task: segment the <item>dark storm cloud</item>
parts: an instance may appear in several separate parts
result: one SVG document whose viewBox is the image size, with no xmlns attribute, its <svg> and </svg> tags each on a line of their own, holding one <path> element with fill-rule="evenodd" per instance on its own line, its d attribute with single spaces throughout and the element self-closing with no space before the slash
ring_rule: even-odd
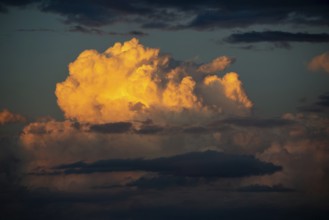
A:
<svg viewBox="0 0 329 220">
<path fill-rule="evenodd" d="M 128 122 L 118 122 L 114 123 L 110 123 L 93 125 L 90 126 L 90 130 L 94 132 L 105 133 L 124 133 L 129 131 L 132 127 L 132 123 Z"/>
<path fill-rule="evenodd" d="M 71 164 L 61 165 L 54 168 L 56 171 L 60 170 L 65 174 L 82 174 L 100 172 L 138 171 L 155 172 L 165 175 L 183 176 L 192 177 L 219 178 L 225 178 L 243 177 L 247 176 L 271 174 L 281 170 L 282 168 L 273 164 L 264 162 L 261 161 L 252 156 L 240 155 L 233 155 L 221 153 L 214 151 L 208 151 L 204 152 L 193 152 L 175 156 L 152 159 L 121 159 L 103 160 L 92 163 L 79 162 Z"/>
<path fill-rule="evenodd" d="M 212 125 L 219 125 L 226 124 L 239 126 L 244 127 L 252 127 L 267 128 L 278 127 L 283 126 L 292 125 L 294 122 L 290 120 L 276 118 L 270 119 L 249 118 L 248 118 L 226 118 L 228 119 L 221 120 L 213 123 Z"/>
<path fill-rule="evenodd" d="M 287 188 L 281 185 L 272 185 L 274 186 L 261 185 L 255 184 L 257 185 L 251 185 L 238 188 L 237 191 L 242 192 L 295 192 L 295 190 L 290 188 Z"/>
<path fill-rule="evenodd" d="M 5 1 L 0 1 L 1 11 L 5 11 L 8 6 L 21 6 L 34 2 L 41 11 L 54 13 L 62 15 L 65 19 L 65 23 L 92 26 L 101 26 L 111 24 L 118 22 L 128 22 L 137 23 L 146 28 L 171 29 L 180 29 L 189 28 L 201 30 L 222 27 L 226 28 L 235 27 L 245 27 L 256 24 L 281 24 L 282 22 L 296 24 L 319 25 L 329 25 L 329 17 L 327 12 L 329 7 L 328 1 L 324 0 L 318 0 L 310 1 L 306 0 L 296 1 L 274 1 L 276 0 L 264 1 L 256 0 L 252 1 L 234 0 L 230 1 L 226 0 L 219 1 L 209 0 L 178 1 L 168 0 L 143 0 L 139 1 L 119 0 L 108 1 L 102 0 L 97 1 L 87 0 L 74 1 L 56 0 Z"/>
<path fill-rule="evenodd" d="M 297 42 L 320 43 L 324 43 L 329 42 L 329 34 L 325 33 L 314 34 L 306 33 L 294 33 L 278 31 L 269 31 L 259 32 L 253 31 L 251 32 L 239 33 L 233 34 L 226 38 L 225 41 L 231 43 L 252 43 L 265 42 L 280 43 Z"/>
</svg>

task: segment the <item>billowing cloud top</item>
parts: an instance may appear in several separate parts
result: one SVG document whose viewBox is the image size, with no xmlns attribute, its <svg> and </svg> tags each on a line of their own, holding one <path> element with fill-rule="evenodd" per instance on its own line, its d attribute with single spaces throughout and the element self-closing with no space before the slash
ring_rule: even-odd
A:
<svg viewBox="0 0 329 220">
<path fill-rule="evenodd" d="M 75 119 L 81 122 L 96 123 L 103 123 L 134 120 L 145 120 L 150 118 L 156 121 L 161 118 L 167 122 L 174 115 L 188 112 L 192 115 L 207 116 L 221 113 L 226 111 L 244 114 L 252 107 L 252 103 L 247 96 L 237 73 L 232 72 L 220 77 L 215 73 L 224 70 L 233 60 L 224 56 L 216 58 L 208 64 L 203 64 L 199 66 L 195 64 L 190 65 L 182 64 L 172 67 L 169 56 L 161 55 L 159 49 L 145 47 L 134 38 L 122 44 L 118 42 L 101 54 L 94 50 L 87 50 L 81 53 L 76 60 L 69 65 L 70 74 L 64 82 L 56 84 L 56 93 L 59 105 L 67 118 Z"/>
</svg>

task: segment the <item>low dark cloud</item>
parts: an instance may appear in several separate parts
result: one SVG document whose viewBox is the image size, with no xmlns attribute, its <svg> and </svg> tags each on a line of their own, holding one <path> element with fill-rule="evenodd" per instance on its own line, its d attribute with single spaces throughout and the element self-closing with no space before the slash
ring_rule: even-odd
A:
<svg viewBox="0 0 329 220">
<path fill-rule="evenodd" d="M 15 138 L 7 137 L 0 137 L 0 190 L 0 194 L 3 190 L 5 191 L 19 184 L 22 173 L 23 156 L 21 148 L 16 144 L 16 140 Z"/>
<path fill-rule="evenodd" d="M 329 34 L 325 33 L 314 34 L 306 33 L 294 33 L 279 31 L 267 31 L 259 32 L 253 31 L 251 32 L 239 33 L 233 34 L 226 38 L 225 41 L 231 43 L 250 43 L 267 42 L 283 44 L 286 44 L 289 42 L 298 42 L 319 43 L 325 43 L 329 42 Z M 282 46 L 285 47 L 284 45 Z"/>
<path fill-rule="evenodd" d="M 87 34 L 105 35 L 118 36 L 132 36 L 143 37 L 148 35 L 148 33 L 140 31 L 137 31 L 135 30 L 123 33 L 124 32 L 117 32 L 105 31 L 99 28 L 92 28 L 79 25 L 76 25 L 71 27 L 67 30 L 70 32 L 82 33 Z"/>
<path fill-rule="evenodd" d="M 184 187 L 195 186 L 200 182 L 198 178 L 185 177 L 168 175 L 161 175 L 157 176 L 153 176 L 151 177 L 144 176 L 138 179 L 127 184 L 126 186 L 135 187 L 139 188 L 140 189 L 158 189 L 158 190 L 170 188 L 175 187 Z"/>
<path fill-rule="evenodd" d="M 18 29 L 15 31 L 22 32 L 54 32 L 57 30 L 46 28 L 20 28 L 22 29 Z"/>
<path fill-rule="evenodd" d="M 286 220 L 309 219 L 327 220 L 329 212 L 326 206 L 321 207 L 313 205 L 311 200 L 305 204 L 299 200 L 299 196 L 279 203 L 276 197 L 270 193 L 266 193 L 268 197 L 262 197 L 263 193 L 257 193 L 257 198 L 261 200 L 257 203 L 252 202 L 255 196 L 245 196 L 237 197 L 235 192 L 223 193 L 219 191 L 196 190 L 190 191 L 196 193 L 194 196 L 190 197 L 183 192 L 167 190 L 151 191 L 121 191 L 117 192 L 87 193 L 79 193 L 39 190 L 22 190 L 18 192 L 7 192 L 12 196 L 8 201 L 8 197 L 0 197 L 1 206 L 0 208 L 2 219 L 33 219 L 37 220 L 50 219 L 61 219 L 65 220 L 78 219 L 98 220 L 105 219 L 215 219 L 228 219 L 237 220 L 246 218 L 258 220 L 267 219 L 273 220 L 280 219 Z M 323 199 L 323 204 L 328 203 Z M 171 201 L 165 199 L 169 197 Z"/>
<path fill-rule="evenodd" d="M 164 127 L 159 126 L 151 124 L 152 125 L 144 125 L 140 128 L 137 130 L 134 131 L 138 134 L 156 134 L 162 132 L 164 129 Z"/>
<path fill-rule="evenodd" d="M 264 2 L 259 0 L 249 1 L 236 0 L 232 1 L 195 0 L 191 1 L 153 0 L 130 1 L 126 0 L 100 1 L 85 0 L 81 1 L 49 0 L 24 0 L 16 1 L 0 0 L 0 11 L 5 12 L 9 6 L 25 6 L 34 3 L 38 9 L 44 12 L 48 12 L 58 14 L 64 17 L 65 23 L 70 24 L 84 25 L 91 27 L 99 27 L 120 22 L 137 23 L 146 28 L 169 29 L 182 29 L 189 28 L 201 30 L 219 28 L 246 27 L 251 25 L 264 24 L 280 24 L 285 23 L 311 25 L 329 25 L 329 19 L 328 12 L 329 5 L 327 1 L 321 0 L 307 1 L 309 0 L 293 1 L 275 1 L 273 0 Z"/>
<path fill-rule="evenodd" d="M 193 134 L 197 134 L 208 133 L 210 130 L 208 128 L 200 126 L 195 126 L 197 127 L 189 127 L 184 129 L 183 132 Z"/>
<path fill-rule="evenodd" d="M 319 100 L 315 103 L 319 106 L 324 107 L 329 107 L 329 93 L 325 93 L 325 94 L 319 96 Z"/>
<path fill-rule="evenodd" d="M 326 93 L 319 95 L 316 101 L 310 104 L 305 105 L 301 106 L 298 107 L 298 110 L 305 112 L 326 113 L 329 109 L 329 92 L 326 92 Z"/>
<path fill-rule="evenodd" d="M 293 121 L 284 119 L 276 118 L 269 119 L 249 118 L 226 118 L 228 119 L 221 120 L 213 123 L 212 125 L 220 125 L 225 124 L 238 126 L 245 127 L 251 127 L 268 128 L 284 126 L 291 125 L 294 123 Z"/>
<path fill-rule="evenodd" d="M 282 167 L 269 163 L 261 161 L 252 156 L 226 154 L 214 151 L 208 151 L 204 152 L 193 152 L 175 156 L 152 159 L 124 159 L 102 160 L 93 163 L 77 162 L 78 163 L 60 165 L 54 168 L 55 171 L 60 171 L 65 174 L 84 174 L 100 172 L 138 171 L 155 172 L 164 175 L 184 176 L 191 177 L 220 178 L 226 178 L 243 177 L 247 176 L 271 174 L 275 172 L 280 171 Z"/>
<path fill-rule="evenodd" d="M 257 185 L 250 185 L 242 187 L 241 187 L 236 191 L 243 192 L 295 192 L 295 190 L 290 188 L 285 187 L 282 185 L 275 185 L 271 186 L 263 185 L 255 184 Z"/>
<path fill-rule="evenodd" d="M 132 123 L 128 122 L 115 122 L 117 123 L 112 123 L 100 124 L 92 125 L 90 126 L 90 130 L 94 132 L 105 133 L 123 133 L 128 132 L 131 128 L 132 130 Z"/>
</svg>

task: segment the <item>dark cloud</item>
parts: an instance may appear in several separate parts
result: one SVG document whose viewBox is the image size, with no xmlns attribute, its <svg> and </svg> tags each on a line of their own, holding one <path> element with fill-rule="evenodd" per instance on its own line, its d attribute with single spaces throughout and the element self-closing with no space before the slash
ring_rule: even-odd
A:
<svg viewBox="0 0 329 220">
<path fill-rule="evenodd" d="M 200 126 L 195 126 L 197 127 L 189 127 L 184 129 L 183 132 L 188 133 L 195 134 L 208 133 L 210 130 L 208 128 Z"/>
<path fill-rule="evenodd" d="M 244 127 L 252 127 L 267 128 L 278 127 L 283 126 L 292 125 L 294 122 L 290 120 L 282 119 L 276 118 L 278 119 L 268 119 L 250 118 L 226 118 L 228 119 L 221 120 L 214 123 L 211 125 L 219 125 L 226 124 L 239 126 Z"/>
<path fill-rule="evenodd" d="M 197 178 L 186 177 L 167 175 L 161 175 L 157 176 L 153 176 L 151 177 L 144 176 L 138 179 L 127 184 L 126 186 L 137 187 L 141 189 L 164 189 L 174 187 L 184 187 L 195 186 L 199 183 L 199 179 Z"/>
<path fill-rule="evenodd" d="M 20 7 L 25 6 L 32 3 L 37 2 L 39 2 L 39 0 L 0 0 L 0 12 L 5 12 L 9 11 L 7 9 L 8 6 L 16 6 Z"/>
<path fill-rule="evenodd" d="M 160 126 L 154 125 L 153 124 L 151 125 L 145 124 L 147 125 L 143 125 L 140 129 L 134 131 L 138 134 L 156 134 L 163 131 L 164 129 L 164 128 Z"/>
<path fill-rule="evenodd" d="M 41 11 L 55 13 L 65 17 L 65 23 L 83 25 L 93 27 L 107 25 L 119 22 L 139 23 L 143 28 L 176 29 L 191 28 L 200 30 L 218 28 L 245 27 L 256 24 L 281 24 L 282 22 L 295 24 L 318 25 L 328 25 L 329 21 L 327 12 L 329 7 L 328 1 L 324 0 L 318 0 L 310 1 L 306 0 L 296 1 L 275 1 L 273 0 L 264 2 L 259 0 L 249 1 L 236 0 L 232 1 L 224 0 L 220 1 L 208 0 L 179 1 L 167 0 L 143 0 L 139 1 L 119 0 L 108 1 L 102 0 L 97 1 L 87 0 L 76 1 L 54 0 L 25 0 L 17 1 L 1 0 L 0 5 L 1 11 L 5 11 L 8 6 L 23 6 L 31 3 L 35 3 Z M 183 20 L 191 22 L 182 23 Z"/>
<path fill-rule="evenodd" d="M 327 92 L 318 96 L 317 101 L 316 101 L 313 103 L 306 105 L 305 105 L 298 107 L 298 110 L 305 112 L 309 112 L 324 113 L 328 111 L 329 109 L 329 92 Z"/>
<path fill-rule="evenodd" d="M 109 192 L 104 190 L 100 193 L 95 192 L 91 193 L 86 193 L 82 192 L 78 193 L 54 191 L 50 191 L 42 189 L 28 190 L 23 190 L 14 192 L 10 192 L 11 198 L 0 196 L 1 205 L 0 210 L 2 219 L 33 219 L 37 220 L 46 219 L 61 219 L 65 220 L 76 219 L 96 220 L 107 219 L 220 219 L 229 219 L 236 220 L 245 218 L 258 220 L 267 219 L 273 220 L 280 219 L 294 220 L 305 219 L 315 219 L 324 220 L 328 218 L 329 212 L 325 205 L 319 207 L 312 204 L 312 200 L 306 205 L 298 200 L 299 197 L 278 203 L 277 198 L 270 193 L 266 193 L 269 197 L 262 197 L 263 193 L 255 193 L 258 195 L 237 197 L 235 192 L 224 193 L 212 190 L 209 191 L 200 189 L 192 189 L 191 193 L 195 192 L 194 198 L 186 195 L 186 191 L 173 191 L 169 190 L 149 191 L 141 190 L 136 192 L 131 190 L 113 192 Z M 253 202 L 254 197 L 261 200 L 257 203 Z M 169 198 L 173 199 L 171 201 L 165 200 Z M 323 204 L 328 203 L 324 199 Z"/>
<path fill-rule="evenodd" d="M 31 29 L 25 28 L 20 28 L 22 29 L 18 29 L 15 31 L 22 32 L 55 32 L 55 31 L 54 29 L 44 28 L 29 28 Z"/>
<path fill-rule="evenodd" d="M 124 133 L 129 131 L 132 127 L 133 126 L 132 123 L 128 122 L 115 122 L 117 123 L 112 123 L 102 124 L 92 125 L 90 126 L 90 130 L 94 132 L 105 133 Z"/>
<path fill-rule="evenodd" d="M 67 30 L 70 32 L 74 32 L 88 34 L 104 35 L 121 36 L 134 36 L 143 37 L 148 35 L 147 33 L 140 31 L 136 31 L 136 30 L 124 33 L 119 32 L 115 32 L 105 31 L 99 28 L 92 28 L 79 25 L 76 25 L 71 27 Z"/>
<path fill-rule="evenodd" d="M 214 151 L 208 151 L 204 152 L 193 152 L 175 156 L 152 159 L 123 159 L 103 160 L 92 163 L 79 162 L 71 164 L 61 165 L 54 168 L 57 171 L 61 171 L 65 174 L 83 174 L 99 172 L 139 171 L 156 172 L 165 175 L 183 176 L 192 177 L 219 178 L 230 178 L 257 175 L 271 174 L 281 170 L 281 167 L 270 163 L 263 162 L 252 156 L 226 154 Z"/>
<path fill-rule="evenodd" d="M 242 192 L 295 192 L 295 190 L 290 188 L 287 188 L 281 185 L 272 185 L 274 186 L 261 185 L 255 184 L 257 185 L 251 185 L 238 188 L 237 191 Z"/>
<path fill-rule="evenodd" d="M 267 31 L 259 32 L 253 31 L 249 32 L 232 34 L 228 37 L 224 39 L 226 42 L 233 43 L 252 43 L 267 42 L 274 43 L 275 48 L 276 47 L 289 49 L 290 47 L 289 42 L 297 42 L 320 43 L 329 43 L 329 34 L 325 33 L 314 34 L 306 33 L 294 33 L 279 31 Z"/>
<path fill-rule="evenodd" d="M 5 191 L 19 184 L 21 176 L 22 176 L 22 166 L 24 158 L 21 149 L 16 143 L 17 140 L 15 138 L 5 137 L 0 137 L 0 190 L 0 194 L 3 190 Z"/>
<path fill-rule="evenodd" d="M 323 107 L 329 107 L 329 93 L 324 94 L 319 96 L 319 101 L 316 102 L 317 105 Z"/>
</svg>

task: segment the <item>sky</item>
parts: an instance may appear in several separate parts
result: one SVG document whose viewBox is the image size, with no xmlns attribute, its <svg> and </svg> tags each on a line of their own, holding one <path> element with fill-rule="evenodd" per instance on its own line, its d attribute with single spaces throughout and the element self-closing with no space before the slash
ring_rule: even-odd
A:
<svg viewBox="0 0 329 220">
<path fill-rule="evenodd" d="M 82 0 L 0 0 L 0 202 L 2 216 L 8 219 L 250 219 L 329 219 L 329 205 L 329 2 L 325 0 L 274 1 L 210 0 L 171 1 L 155 0 L 128 1 Z"/>
</svg>

